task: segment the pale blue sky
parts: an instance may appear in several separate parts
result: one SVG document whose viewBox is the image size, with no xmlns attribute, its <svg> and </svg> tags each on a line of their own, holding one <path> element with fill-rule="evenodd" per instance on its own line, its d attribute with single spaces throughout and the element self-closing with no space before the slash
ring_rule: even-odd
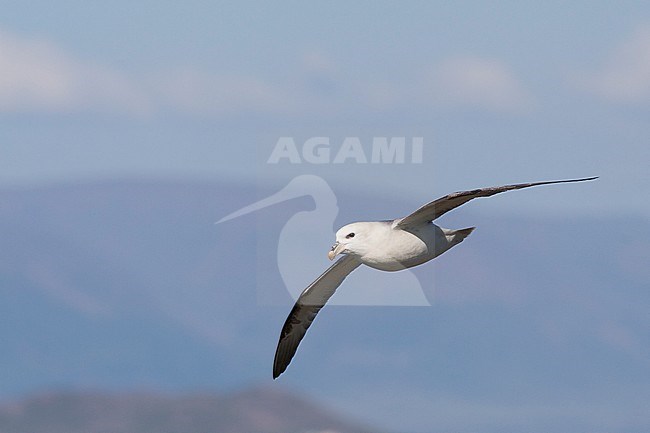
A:
<svg viewBox="0 0 650 433">
<path fill-rule="evenodd" d="M 650 188 L 650 6 L 645 2 L 356 2 L 305 3 L 301 2 L 125 2 L 38 1 L 32 2 L 3 2 L 0 33 L 0 185 L 26 185 L 128 176 L 216 179 L 283 185 L 298 173 L 320 174 L 336 189 L 384 190 L 391 195 L 402 195 L 417 204 L 454 190 L 514 182 L 601 175 L 597 184 L 523 194 L 515 203 L 495 202 L 484 206 L 511 211 L 628 213 L 650 216 L 650 203 L 645 192 Z M 293 136 L 299 144 L 314 136 L 329 136 L 334 153 L 345 137 L 358 136 L 369 153 L 373 136 L 424 137 L 424 164 L 359 165 L 351 161 L 343 165 L 265 164 L 280 136 Z"/>
</svg>

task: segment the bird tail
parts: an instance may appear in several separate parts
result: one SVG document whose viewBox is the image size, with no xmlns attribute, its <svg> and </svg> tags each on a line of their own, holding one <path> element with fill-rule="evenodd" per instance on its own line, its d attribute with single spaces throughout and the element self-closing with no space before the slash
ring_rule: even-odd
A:
<svg viewBox="0 0 650 433">
<path fill-rule="evenodd" d="M 454 235 L 451 241 L 452 242 L 452 246 L 457 244 L 463 241 L 466 237 L 470 235 L 476 227 L 470 227 L 468 228 L 461 229 L 457 230 L 454 230 Z"/>
</svg>

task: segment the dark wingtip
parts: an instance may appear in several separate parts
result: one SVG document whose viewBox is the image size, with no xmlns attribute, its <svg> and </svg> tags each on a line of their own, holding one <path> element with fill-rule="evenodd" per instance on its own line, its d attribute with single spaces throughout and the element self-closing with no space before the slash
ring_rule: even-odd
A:
<svg viewBox="0 0 650 433">
<path fill-rule="evenodd" d="M 552 183 L 565 183 L 576 182 L 589 181 L 594 180 L 599 178 L 599 176 L 593 176 L 591 177 L 581 178 L 565 180 L 555 181 L 550 182 Z"/>
<path fill-rule="evenodd" d="M 276 365 L 274 365 L 273 374 L 273 380 L 277 379 L 286 369 L 286 367 L 283 369 L 278 368 L 278 366 Z"/>
<path fill-rule="evenodd" d="M 284 363 L 279 360 L 281 359 L 280 352 L 281 348 L 282 338 L 281 338 L 276 351 L 273 364 L 273 380 L 277 379 L 283 372 L 287 369 L 288 363 Z"/>
</svg>

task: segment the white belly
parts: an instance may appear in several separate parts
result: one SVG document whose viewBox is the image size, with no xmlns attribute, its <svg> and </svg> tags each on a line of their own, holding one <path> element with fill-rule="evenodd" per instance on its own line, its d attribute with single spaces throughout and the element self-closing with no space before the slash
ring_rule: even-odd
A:
<svg viewBox="0 0 650 433">
<path fill-rule="evenodd" d="M 444 230 L 436 225 L 431 223 L 416 231 L 390 230 L 381 243 L 375 248 L 369 251 L 360 258 L 363 263 L 370 267 L 386 271 L 396 271 L 412 267 L 426 262 L 436 257 L 449 249 L 452 245 Z"/>
</svg>

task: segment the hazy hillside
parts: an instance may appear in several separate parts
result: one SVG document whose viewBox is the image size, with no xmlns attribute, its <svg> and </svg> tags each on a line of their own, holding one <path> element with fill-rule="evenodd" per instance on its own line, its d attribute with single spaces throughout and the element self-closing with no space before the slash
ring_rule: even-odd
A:
<svg viewBox="0 0 650 433">
<path fill-rule="evenodd" d="M 503 431 L 504 427 L 531 432 L 641 431 L 650 429 L 650 348 L 650 267 L 650 224 L 646 220 L 623 217 L 589 219 L 504 217 L 482 212 L 478 200 L 445 217 L 444 223 L 450 227 L 479 226 L 475 233 L 459 247 L 416 272 L 433 307 L 329 307 L 323 310 L 286 374 L 279 381 L 355 416 L 396 431 Z M 215 227 L 217 219 L 271 192 L 224 184 L 125 181 L 0 191 L 0 369 L 4 372 L 0 391 L 7 399 L 46 389 L 159 390 L 232 389 L 259 383 L 272 387 L 271 364 L 280 328 L 292 303 L 278 273 L 277 240 L 285 221 L 298 211 L 313 208 L 311 199 L 299 198 Z M 407 203 L 338 192 L 338 224 L 368 216 L 379 219 L 405 214 L 421 203 Z M 517 191 L 499 199 L 516 200 Z"/>
<path fill-rule="evenodd" d="M 259 388 L 228 395 L 202 394 L 190 394 L 182 396 L 161 395 L 141 393 L 121 394 L 89 393 L 50 393 L 0 406 L 0 433 L 159 433 L 163 432 L 190 433 L 362 433 L 378 432 L 344 421 L 303 398 L 286 392 Z"/>
</svg>

